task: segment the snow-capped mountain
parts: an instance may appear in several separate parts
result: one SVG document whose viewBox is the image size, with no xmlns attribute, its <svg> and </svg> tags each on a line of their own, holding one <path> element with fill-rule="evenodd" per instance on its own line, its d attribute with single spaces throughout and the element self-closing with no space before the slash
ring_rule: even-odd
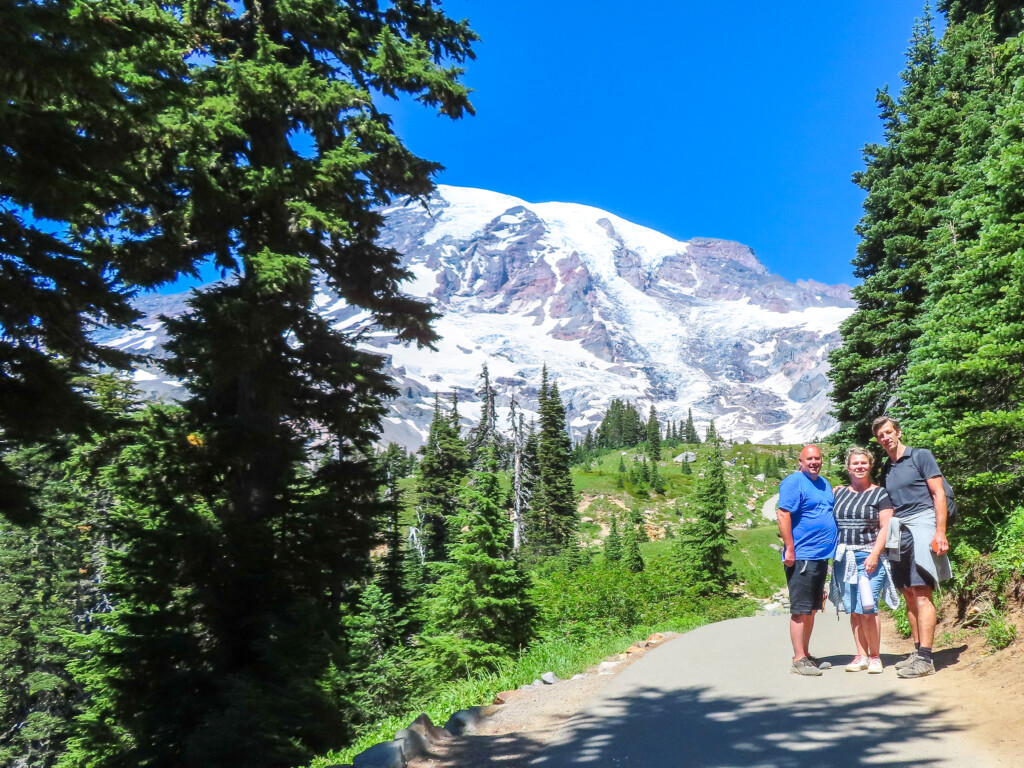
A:
<svg viewBox="0 0 1024 768">
<path fill-rule="evenodd" d="M 612 398 L 630 399 L 645 411 L 652 402 L 663 419 L 685 419 L 689 407 L 699 425 L 713 418 L 720 433 L 731 439 L 790 443 L 826 435 L 833 429 L 826 376 L 828 351 L 839 343 L 838 325 L 854 309 L 848 288 L 801 280 L 794 284 L 767 271 L 750 248 L 734 242 L 700 238 L 681 242 L 592 207 L 565 203 L 534 204 L 490 191 L 440 186 L 425 208 L 417 203 L 388 207 L 382 243 L 405 254 L 404 263 L 414 276 L 406 292 L 431 300 L 443 315 L 435 327 L 441 337 L 436 352 L 398 344 L 388 332 L 371 332 L 364 342 L 386 357 L 401 392 L 386 420 L 384 438 L 415 447 L 422 441 L 433 410 L 433 393 L 458 390 L 461 414 L 473 421 L 480 412 L 474 393 L 482 366 L 486 362 L 502 407 L 512 394 L 529 409 L 534 404 L 543 364 L 558 384 L 575 436 L 597 425 Z M 106 337 L 105 343 L 131 351 L 158 352 L 165 335 L 156 315 L 182 312 L 182 297 L 161 297 L 143 302 L 143 330 Z M 318 309 L 342 331 L 364 330 L 371 318 L 324 290 L 316 296 Z M 136 371 L 136 379 L 145 389 L 173 396 L 178 384 L 148 365 Z"/>
</svg>

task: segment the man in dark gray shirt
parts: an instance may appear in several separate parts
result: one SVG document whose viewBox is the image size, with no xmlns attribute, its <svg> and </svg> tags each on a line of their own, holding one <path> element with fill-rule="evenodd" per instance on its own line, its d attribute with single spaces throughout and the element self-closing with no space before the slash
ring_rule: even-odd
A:
<svg viewBox="0 0 1024 768">
<path fill-rule="evenodd" d="M 916 649 L 906 660 L 897 663 L 897 675 L 904 678 L 920 677 L 935 673 L 932 650 L 936 621 L 936 613 L 932 597 L 934 586 L 951 575 L 947 554 L 949 546 L 946 536 L 947 507 L 941 472 L 931 451 L 912 448 L 901 443 L 902 433 L 897 422 L 888 417 L 881 417 L 872 423 L 872 432 L 889 457 L 883 470 L 882 481 L 894 504 L 894 524 L 901 528 L 898 555 L 894 552 L 889 557 L 894 585 L 903 592 Z"/>
</svg>

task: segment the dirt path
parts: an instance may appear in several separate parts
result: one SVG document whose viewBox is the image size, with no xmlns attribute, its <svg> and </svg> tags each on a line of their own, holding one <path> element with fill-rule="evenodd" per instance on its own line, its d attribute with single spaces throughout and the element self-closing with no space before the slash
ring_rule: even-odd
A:
<svg viewBox="0 0 1024 768">
<path fill-rule="evenodd" d="M 762 507 L 762 516 L 766 519 L 772 521 L 777 521 L 777 506 L 780 494 L 776 493 L 765 501 Z"/>
<path fill-rule="evenodd" d="M 882 654 L 889 668 L 880 676 L 844 672 L 852 643 L 847 617 L 820 616 L 813 650 L 835 666 L 818 678 L 802 678 L 788 674 L 788 616 L 767 616 L 734 620 L 701 628 L 656 648 L 614 676 L 589 675 L 531 692 L 503 706 L 476 735 L 458 739 L 429 757 L 409 764 L 415 768 L 463 768 L 485 766 L 558 768 L 579 765 L 677 765 L 770 767 L 885 765 L 988 768 L 1024 765 L 1017 721 L 1024 705 L 1019 658 L 1006 651 L 987 665 L 983 657 L 968 662 L 963 648 L 939 651 L 940 674 L 916 681 L 898 680 L 892 667 L 896 654 Z M 906 640 L 896 650 L 905 651 Z"/>
</svg>

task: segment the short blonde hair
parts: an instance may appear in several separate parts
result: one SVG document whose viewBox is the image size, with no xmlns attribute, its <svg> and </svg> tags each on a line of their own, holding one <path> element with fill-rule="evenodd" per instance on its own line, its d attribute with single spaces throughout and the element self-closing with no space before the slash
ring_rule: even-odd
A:
<svg viewBox="0 0 1024 768">
<path fill-rule="evenodd" d="M 848 470 L 851 461 L 854 456 L 861 455 L 867 457 L 869 464 L 869 468 L 873 468 L 874 462 L 874 456 L 871 451 L 859 446 L 852 446 L 846 451 L 845 458 L 845 465 Z"/>
</svg>

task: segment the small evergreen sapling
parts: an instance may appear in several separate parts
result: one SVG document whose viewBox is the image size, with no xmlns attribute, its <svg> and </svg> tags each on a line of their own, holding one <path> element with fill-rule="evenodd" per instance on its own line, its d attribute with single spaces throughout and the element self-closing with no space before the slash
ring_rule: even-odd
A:
<svg viewBox="0 0 1024 768">
<path fill-rule="evenodd" d="M 622 563 L 624 568 L 628 571 L 634 573 L 639 573 L 644 571 L 645 565 L 640 551 L 639 544 L 640 538 L 638 533 L 638 529 L 635 523 L 631 521 L 627 525 L 623 541 Z"/>
<path fill-rule="evenodd" d="M 622 540 L 618 531 L 617 518 L 613 515 L 611 519 L 609 532 L 604 541 L 604 556 L 605 562 L 611 564 L 618 563 L 622 558 Z"/>
<path fill-rule="evenodd" d="M 430 592 L 427 624 L 421 637 L 435 664 L 455 675 L 495 668 L 532 639 L 536 610 L 528 595 L 528 579 L 511 553 L 511 526 L 504 508 L 493 447 L 485 448 L 481 470 L 473 472 L 471 483 L 462 491 L 459 512 L 451 522 L 450 560 L 436 566 L 441 575 Z"/>
</svg>

